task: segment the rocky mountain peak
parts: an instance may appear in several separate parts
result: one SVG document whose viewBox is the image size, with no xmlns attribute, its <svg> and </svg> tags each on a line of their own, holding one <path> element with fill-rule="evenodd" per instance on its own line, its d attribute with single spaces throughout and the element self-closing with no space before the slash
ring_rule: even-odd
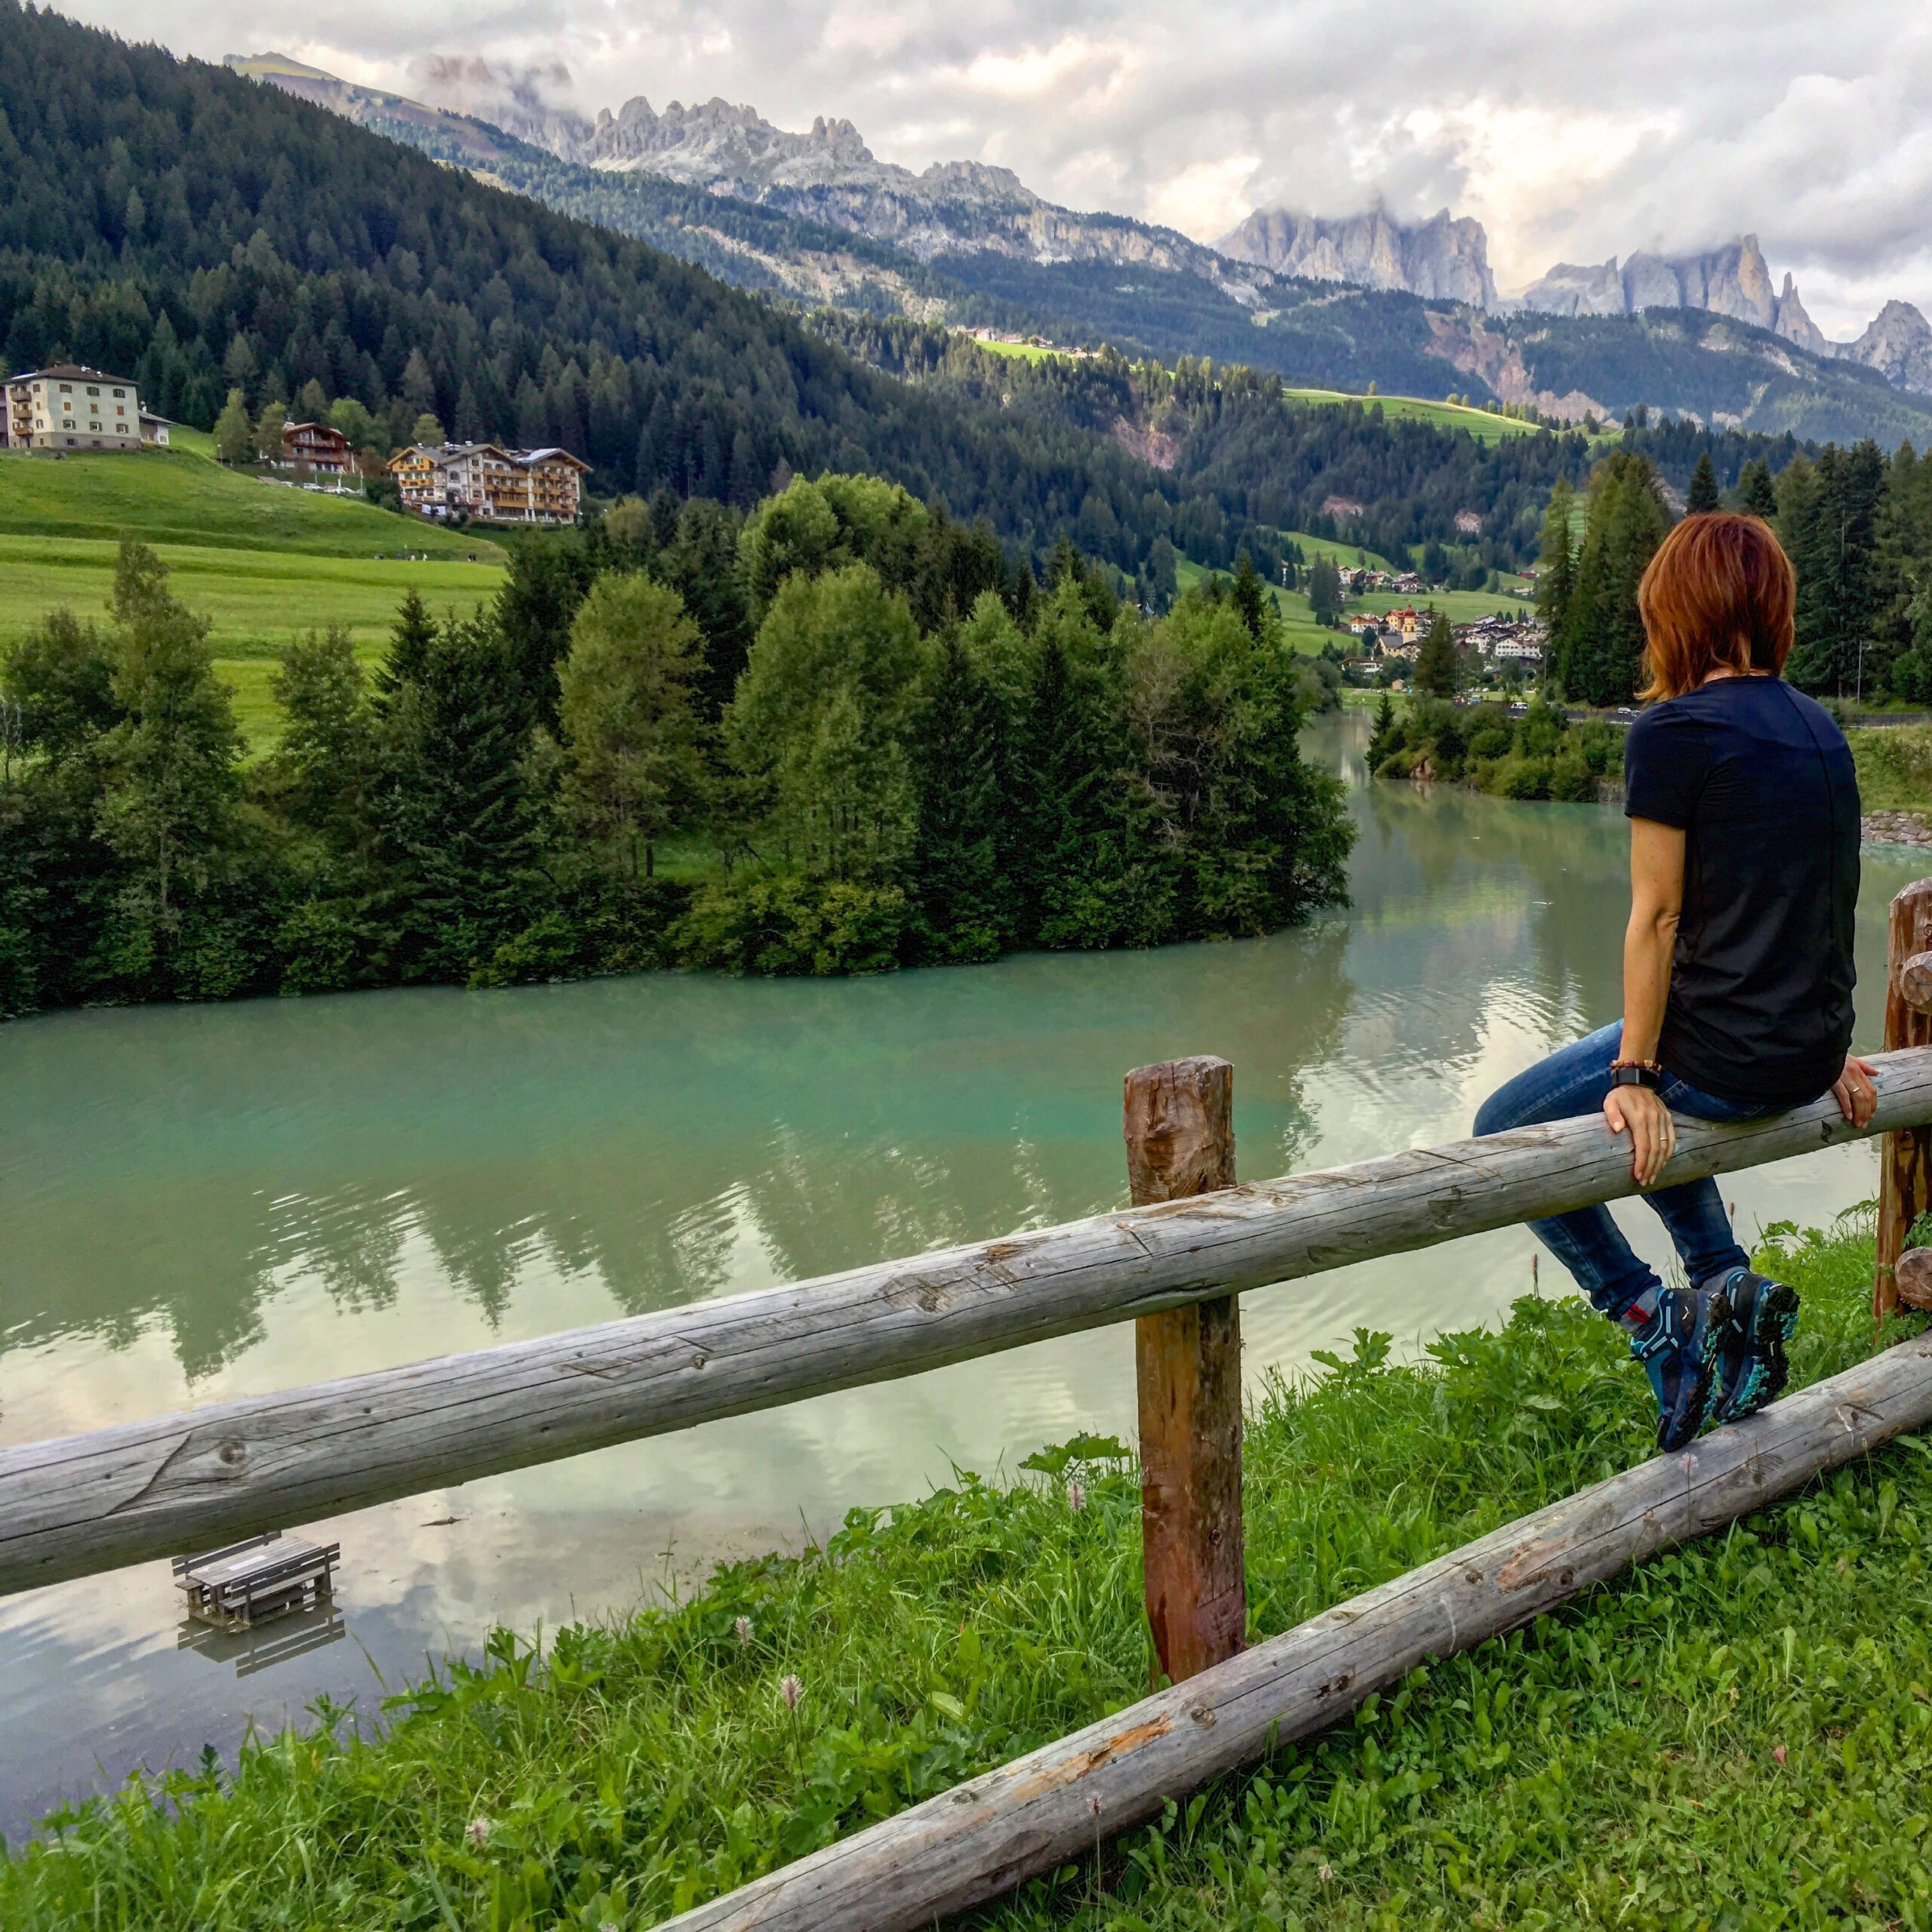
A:
<svg viewBox="0 0 1932 1932">
<path fill-rule="evenodd" d="M 1404 291 L 1432 299 L 1454 300 L 1484 308 L 1494 306 L 1497 294 L 1487 261 L 1486 231 L 1472 218 L 1454 217 L 1446 208 L 1424 223 L 1408 226 L 1396 221 L 1379 200 L 1366 213 L 1340 218 L 1321 217 L 1281 207 L 1257 210 L 1213 245 L 1223 255 L 1291 275 Z"/>
<path fill-rule="evenodd" d="M 1896 386 L 1922 392 L 1932 392 L 1932 327 L 1921 312 L 1912 304 L 1896 300 L 1887 301 L 1862 335 L 1854 341 L 1838 349 L 1837 353 L 1878 371 Z"/>
</svg>

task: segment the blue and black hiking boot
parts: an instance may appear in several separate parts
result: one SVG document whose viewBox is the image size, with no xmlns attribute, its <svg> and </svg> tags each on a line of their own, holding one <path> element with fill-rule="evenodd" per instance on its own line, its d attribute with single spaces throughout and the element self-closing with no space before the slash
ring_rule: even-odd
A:
<svg viewBox="0 0 1932 1932">
<path fill-rule="evenodd" d="M 1629 1332 L 1632 1354 L 1647 1370 L 1660 1407 L 1657 1447 L 1666 1452 L 1678 1450 L 1694 1439 L 1703 1423 L 1711 1398 L 1716 1362 L 1727 1349 L 1734 1321 L 1730 1303 L 1723 1286 L 1694 1290 L 1660 1287 L 1647 1290 L 1620 1318 Z"/>
<path fill-rule="evenodd" d="M 1786 1346 L 1797 1325 L 1801 1300 L 1794 1288 L 1739 1267 L 1709 1278 L 1706 1287 L 1726 1297 L 1732 1309 L 1733 1322 L 1720 1347 L 1711 1392 L 1709 1419 L 1714 1425 L 1731 1422 L 1755 1413 L 1780 1395 L 1789 1380 Z"/>
</svg>

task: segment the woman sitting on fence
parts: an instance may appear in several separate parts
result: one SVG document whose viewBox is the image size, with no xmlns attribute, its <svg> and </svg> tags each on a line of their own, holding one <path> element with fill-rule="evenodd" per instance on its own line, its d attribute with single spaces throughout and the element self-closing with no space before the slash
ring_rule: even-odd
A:
<svg viewBox="0 0 1932 1932">
<path fill-rule="evenodd" d="M 1623 1017 L 1507 1083 L 1480 1109 L 1478 1135 L 1601 1111 L 1611 1134 L 1630 1136 L 1635 1180 L 1648 1188 L 1675 1151 L 1674 1111 L 1705 1121 L 1739 1121 L 1781 1112 L 1832 1091 L 1844 1115 L 1862 1127 L 1875 1105 L 1869 1066 L 1850 1057 L 1860 810 L 1851 753 L 1832 717 L 1780 675 L 1793 640 L 1795 574 L 1769 527 L 1755 518 L 1712 512 L 1687 517 L 1669 533 L 1645 573 L 1639 591 L 1651 704 L 1629 729 L 1625 764 L 1633 900 L 1623 952 Z M 1623 1324 L 1658 1399 L 1660 1446 L 1680 1447 L 1703 1425 L 1749 1415 L 1778 1395 L 1787 1377 L 1785 1346 L 1798 1317 L 1795 1291 L 1751 1271 L 1711 1179 L 1663 1188 L 1645 1197 L 1664 1221 L 1686 1274 L 1684 1288 L 1667 1287 L 1635 1254 L 1603 1205 L 1531 1224 L 1604 1315 Z"/>
</svg>

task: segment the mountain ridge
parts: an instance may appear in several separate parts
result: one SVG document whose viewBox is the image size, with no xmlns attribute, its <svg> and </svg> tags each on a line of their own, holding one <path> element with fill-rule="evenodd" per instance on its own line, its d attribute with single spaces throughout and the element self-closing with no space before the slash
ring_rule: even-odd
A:
<svg viewBox="0 0 1932 1932">
<path fill-rule="evenodd" d="M 1607 337 L 1599 320 L 1607 300 L 1518 323 L 1520 304 L 1497 297 L 1481 224 L 1448 213 L 1407 228 L 1381 208 L 1334 220 L 1262 211 L 1232 233 L 1257 260 L 1238 261 L 1177 233 L 1116 215 L 1084 216 L 1043 201 L 1009 171 L 974 162 L 937 163 L 921 174 L 875 158 L 851 122 L 819 121 L 804 134 L 777 129 L 750 109 L 718 102 L 657 111 L 641 97 L 594 119 L 551 107 L 540 88 L 515 89 L 481 63 L 445 63 L 425 90 L 504 113 L 507 128 L 460 110 L 346 83 L 280 56 L 229 57 L 227 64 L 565 212 L 632 234 L 769 298 L 1119 348 L 1171 361 L 1183 355 L 1249 364 L 1312 387 L 1396 389 L 1439 395 L 1446 385 L 1569 420 L 1624 415 L 1639 404 L 1710 423 L 1810 435 L 1926 438 L 1931 424 L 1900 392 L 1932 388 L 1932 332 L 1909 305 L 1893 304 L 1847 360 L 1876 371 L 1881 392 L 1866 387 L 1810 325 L 1791 285 L 1767 305 L 1770 272 L 1750 237 L 1731 245 L 1729 264 L 1672 273 L 1671 300 L 1718 291 L 1729 306 L 1707 311 L 1718 330 L 1624 312 L 1627 331 Z M 1565 347 L 1564 331 L 1594 345 L 1587 355 Z"/>
</svg>

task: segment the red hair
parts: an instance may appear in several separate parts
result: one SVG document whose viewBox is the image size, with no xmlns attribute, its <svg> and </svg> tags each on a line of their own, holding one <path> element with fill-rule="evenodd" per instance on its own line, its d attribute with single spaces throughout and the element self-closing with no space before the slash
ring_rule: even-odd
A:
<svg viewBox="0 0 1932 1932">
<path fill-rule="evenodd" d="M 1780 672 L 1793 645 L 1796 583 L 1793 568 L 1767 523 L 1754 516 L 1713 511 L 1687 515 L 1668 534 L 1644 571 L 1637 597 L 1645 632 L 1648 685 L 1640 694 L 1645 700 L 1673 697 L 1698 687 L 1714 669 Z"/>
</svg>

